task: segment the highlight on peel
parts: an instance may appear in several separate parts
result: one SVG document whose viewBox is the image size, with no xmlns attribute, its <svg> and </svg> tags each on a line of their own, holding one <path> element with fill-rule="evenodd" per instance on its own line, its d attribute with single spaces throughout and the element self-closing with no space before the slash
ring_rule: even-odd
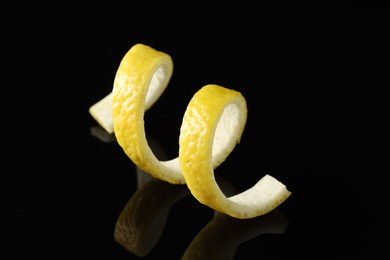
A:
<svg viewBox="0 0 390 260">
<path fill-rule="evenodd" d="M 266 214 L 277 207 L 290 196 L 291 192 L 287 190 L 285 185 L 270 175 L 265 175 L 253 186 L 247 190 L 230 197 L 226 197 L 215 180 L 214 169 L 223 162 L 235 146 L 239 142 L 245 126 L 247 117 L 247 110 L 245 98 L 239 92 L 216 85 L 209 84 L 203 87 L 192 98 L 186 109 L 180 131 L 179 144 L 179 157 L 181 169 L 192 194 L 197 200 L 215 210 L 240 219 L 251 218 Z"/>
</svg>

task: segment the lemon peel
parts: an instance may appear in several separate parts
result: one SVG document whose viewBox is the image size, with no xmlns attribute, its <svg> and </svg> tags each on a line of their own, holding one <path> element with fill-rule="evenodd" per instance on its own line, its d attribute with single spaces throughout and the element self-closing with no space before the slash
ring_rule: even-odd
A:
<svg viewBox="0 0 390 260">
<path fill-rule="evenodd" d="M 187 184 L 193 196 L 202 203 L 216 210 L 237 218 L 251 218 L 268 213 L 284 201 L 291 193 L 284 184 L 268 174 L 263 177 L 253 186 L 245 191 L 230 197 L 226 197 L 216 182 L 213 169 L 225 160 L 227 156 L 239 141 L 243 132 L 247 117 L 247 108 L 245 99 L 240 92 L 216 85 L 211 84 L 203 87 L 192 97 L 186 109 L 180 131 L 179 144 L 179 153 L 180 165 Z"/>
<path fill-rule="evenodd" d="M 180 168 L 178 157 L 164 161 L 160 161 L 155 155 L 149 146 L 146 138 L 144 124 L 144 114 L 157 100 L 165 90 L 173 73 L 173 63 L 170 55 L 154 49 L 149 46 L 142 44 L 136 44 L 126 53 L 121 62 L 117 71 L 114 81 L 112 104 L 112 108 L 114 127 L 114 131 L 118 142 L 126 154 L 139 168 L 157 178 L 173 184 L 184 184 L 185 180 Z"/>
<path fill-rule="evenodd" d="M 195 198 L 200 202 L 219 212 L 241 219 L 250 218 L 266 214 L 276 208 L 289 197 L 291 193 L 282 182 L 267 174 L 260 179 L 255 185 L 245 191 L 229 197 L 224 195 L 214 177 L 214 169 L 224 162 L 228 156 L 239 142 L 247 120 L 247 108 L 245 99 L 240 92 L 214 84 L 206 85 L 196 92 L 187 106 L 180 129 L 178 157 L 168 160 L 160 161 L 149 146 L 146 136 L 144 125 L 144 114 L 159 98 L 166 88 L 173 73 L 173 62 L 170 55 L 143 44 L 135 44 L 124 56 L 116 72 L 112 93 L 106 96 L 99 107 L 90 110 L 100 124 L 104 124 L 105 128 L 109 130 L 111 125 L 117 141 L 129 158 L 142 170 L 161 180 L 174 184 L 186 184 Z M 105 109 L 112 109 L 111 114 Z"/>
</svg>

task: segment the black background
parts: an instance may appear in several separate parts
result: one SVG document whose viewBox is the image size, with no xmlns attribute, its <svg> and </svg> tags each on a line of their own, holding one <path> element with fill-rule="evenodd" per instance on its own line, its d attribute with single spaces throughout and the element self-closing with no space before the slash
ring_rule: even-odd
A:
<svg viewBox="0 0 390 260">
<path fill-rule="evenodd" d="M 143 43 L 170 54 L 174 63 L 174 73 L 167 89 L 157 103 L 145 115 L 146 130 L 171 158 L 177 155 L 179 130 L 182 115 L 192 95 L 205 84 L 214 83 L 240 91 L 247 98 L 248 120 L 241 142 L 216 172 L 240 190 L 248 188 L 267 172 L 287 185 L 293 194 L 279 209 L 290 223 L 283 235 L 263 235 L 241 244 L 236 254 L 236 259 L 288 256 L 315 258 L 319 256 L 359 256 L 363 258 L 386 252 L 383 248 L 386 222 L 387 167 L 383 167 L 388 149 L 386 139 L 388 70 L 389 51 L 388 44 L 389 13 L 388 8 L 349 4 L 337 5 L 323 1 L 319 4 L 276 4 L 270 7 L 223 5 L 224 9 L 192 3 L 171 7 L 105 6 L 81 7 L 13 4 L 2 7 L 2 93 L 0 203 L 0 259 L 19 259 L 23 256 L 60 257 L 91 257 L 102 256 L 107 259 L 137 259 L 134 255 L 119 245 L 113 238 L 115 223 L 120 213 L 137 188 L 135 167 L 115 142 L 105 143 L 91 134 L 91 128 L 98 125 L 88 113 L 89 107 L 110 92 L 118 65 L 125 52 L 135 43 Z M 191 241 L 212 217 L 213 211 L 188 195 L 172 207 L 163 235 L 156 246 L 145 259 L 156 259 L 163 256 L 172 259 L 179 259 Z"/>
</svg>

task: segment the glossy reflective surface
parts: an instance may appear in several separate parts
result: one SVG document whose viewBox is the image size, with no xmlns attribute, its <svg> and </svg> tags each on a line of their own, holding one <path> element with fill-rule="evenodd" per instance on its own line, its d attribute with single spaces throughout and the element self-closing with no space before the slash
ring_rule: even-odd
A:
<svg viewBox="0 0 390 260">
<path fill-rule="evenodd" d="M 329 258 L 342 257 L 372 259 L 387 252 L 383 238 L 387 233 L 387 168 L 380 163 L 388 160 L 383 153 L 387 97 L 383 92 L 387 84 L 387 71 L 380 61 L 388 60 L 388 40 L 383 37 L 383 29 L 388 23 L 388 9 L 335 8 L 303 7 L 292 10 L 280 8 L 239 21 L 231 19 L 232 14 L 202 11 L 202 21 L 178 14 L 164 28 L 155 26 L 140 26 L 138 17 L 132 16 L 120 8 L 80 8 L 15 5 L 6 9 L 14 14 L 9 22 L 20 20 L 14 27 L 4 30 L 4 81 L 1 95 L 3 108 L 0 187 L 0 259 L 20 259 L 27 256 L 55 259 L 62 257 L 72 258 L 141 259 L 274 259 L 285 257 L 312 259 L 321 256 Z M 215 83 L 241 91 L 248 103 L 248 120 L 241 142 L 227 159 L 216 171 L 217 180 L 226 193 L 233 193 L 247 189 L 267 172 L 287 185 L 292 194 L 277 210 L 258 218 L 242 221 L 222 215 L 206 207 L 193 198 L 185 186 L 173 186 L 151 178 L 137 168 L 125 155 L 112 135 L 107 135 L 88 114 L 88 108 L 110 92 L 118 63 L 129 47 L 139 41 L 171 54 L 174 62 L 174 73 L 166 92 L 145 116 L 145 127 L 151 144 L 162 159 L 177 156 L 179 129 L 185 108 L 192 95 L 204 84 Z"/>
</svg>

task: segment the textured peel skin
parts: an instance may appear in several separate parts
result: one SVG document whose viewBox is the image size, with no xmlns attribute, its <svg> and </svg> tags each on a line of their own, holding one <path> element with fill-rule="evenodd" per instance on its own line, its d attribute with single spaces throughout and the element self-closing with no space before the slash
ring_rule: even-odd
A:
<svg viewBox="0 0 390 260">
<path fill-rule="evenodd" d="M 143 44 L 136 44 L 125 54 L 119 65 L 114 81 L 114 85 L 111 93 L 95 106 L 90 108 L 90 112 L 105 129 L 114 133 L 116 140 L 125 153 L 138 168 L 158 179 L 174 184 L 186 184 L 195 198 L 200 202 L 219 212 L 241 219 L 256 217 L 270 212 L 286 200 L 291 194 L 285 185 L 272 176 L 267 174 L 249 189 L 229 197 L 225 196 L 215 180 L 214 171 L 220 164 L 224 162 L 235 147 L 239 143 L 244 130 L 248 114 L 246 101 L 242 94 L 238 91 L 214 84 L 205 85 L 194 94 L 189 103 L 184 114 L 180 131 L 178 157 L 162 161 L 157 158 L 149 146 L 146 136 L 144 124 L 144 113 L 156 102 L 166 89 L 173 72 L 173 61 L 169 55 Z"/>
<path fill-rule="evenodd" d="M 252 188 L 228 198 L 224 195 L 214 177 L 214 169 L 225 160 L 229 154 L 239 142 L 245 127 L 247 116 L 247 110 L 245 98 L 239 92 L 216 85 L 211 84 L 203 87 L 192 98 L 185 112 L 180 132 L 179 147 L 179 155 L 181 168 L 192 195 L 202 203 L 216 210 L 237 218 L 251 218 L 268 213 L 284 201 L 290 194 L 285 185 L 269 175 L 265 175 Z"/>
</svg>

